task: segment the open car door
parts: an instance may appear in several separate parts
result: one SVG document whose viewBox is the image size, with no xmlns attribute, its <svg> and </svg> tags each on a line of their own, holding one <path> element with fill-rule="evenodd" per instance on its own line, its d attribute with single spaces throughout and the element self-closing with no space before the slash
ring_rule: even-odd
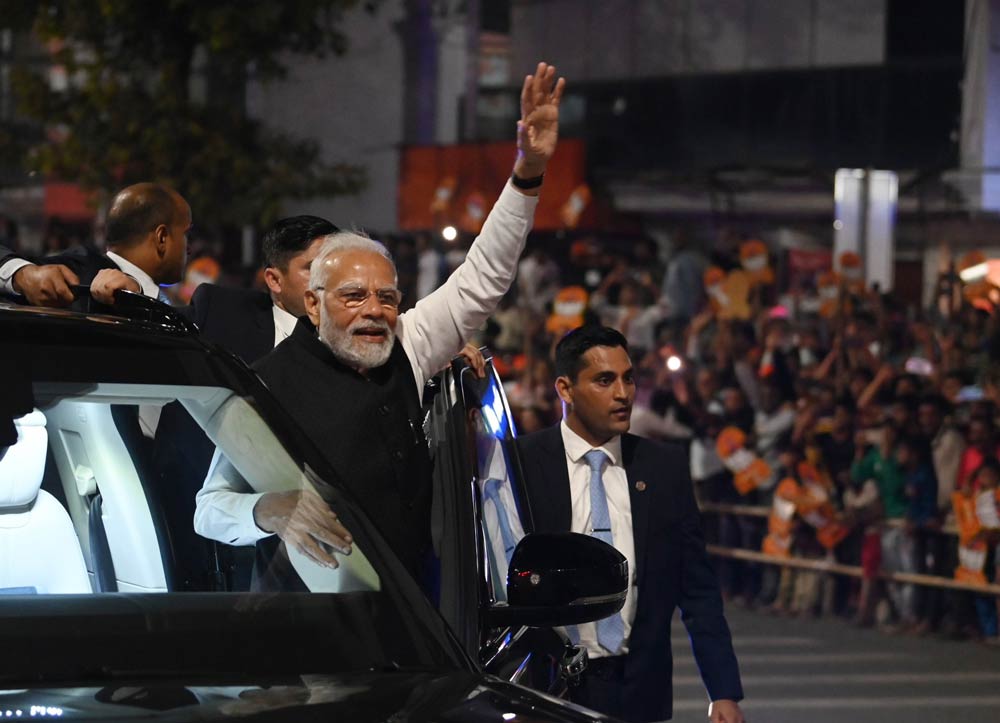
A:
<svg viewBox="0 0 1000 723">
<path fill-rule="evenodd" d="M 503 623 L 507 600 L 508 567 L 513 551 L 521 539 L 535 531 L 521 467 L 514 442 L 516 431 L 502 385 L 489 359 L 485 379 L 479 379 L 461 358 L 433 381 L 425 399 L 428 403 L 427 431 L 434 465 L 434 541 L 442 571 L 438 607 L 467 650 L 490 674 L 561 697 L 584 665 L 584 655 L 559 629 Z"/>
</svg>

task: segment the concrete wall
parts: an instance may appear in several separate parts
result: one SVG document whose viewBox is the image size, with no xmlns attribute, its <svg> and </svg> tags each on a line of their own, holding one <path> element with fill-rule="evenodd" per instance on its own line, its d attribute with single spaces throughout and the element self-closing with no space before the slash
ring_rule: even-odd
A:
<svg viewBox="0 0 1000 723">
<path fill-rule="evenodd" d="M 514 0 L 512 14 L 513 68 L 530 66 L 540 57 L 556 64 L 562 73 L 578 82 L 684 74 L 881 64 L 885 56 L 886 0 Z"/>
<path fill-rule="evenodd" d="M 349 14 L 343 27 L 349 39 L 348 53 L 319 60 L 294 57 L 289 64 L 290 72 L 286 78 L 264 85 L 251 83 L 247 98 L 248 112 L 269 125 L 299 137 L 312 138 L 320 143 L 325 160 L 332 162 L 344 161 L 364 165 L 369 173 L 369 187 L 358 196 L 287 202 L 284 208 L 285 214 L 312 213 L 325 217 L 344 228 L 356 226 L 378 232 L 393 231 L 397 225 L 398 147 L 403 138 L 403 118 L 404 74 L 402 45 L 395 24 L 403 19 L 403 0 L 386 0 L 375 15 L 359 9 Z"/>
<path fill-rule="evenodd" d="M 248 91 L 248 111 L 271 126 L 299 137 L 313 138 L 321 144 L 324 158 L 330 162 L 344 161 L 366 166 L 369 176 L 369 187 L 358 196 L 286 202 L 285 214 L 312 213 L 326 217 L 342 227 L 356 226 L 381 233 L 397 230 L 397 200 L 399 173 L 399 149 L 406 139 L 404 109 L 406 74 L 404 51 L 400 29 L 405 16 L 404 0 L 385 0 L 374 15 L 360 9 L 348 15 L 344 28 L 350 41 L 346 55 L 319 60 L 290 57 L 288 77 L 265 85 L 252 84 Z M 459 141 L 459 105 L 466 79 L 467 51 L 465 20 L 460 14 L 434 21 L 438 42 L 437 102 L 434 123 L 434 141 L 443 145 Z"/>
</svg>

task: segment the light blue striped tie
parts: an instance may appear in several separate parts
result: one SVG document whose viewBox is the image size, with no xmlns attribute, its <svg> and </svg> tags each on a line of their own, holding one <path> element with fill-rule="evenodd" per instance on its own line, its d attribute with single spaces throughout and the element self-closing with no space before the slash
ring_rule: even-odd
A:
<svg viewBox="0 0 1000 723">
<path fill-rule="evenodd" d="M 591 515 L 591 535 L 613 546 L 610 515 L 605 487 L 602 474 L 604 465 L 608 460 L 607 454 L 601 450 L 595 449 L 586 453 L 584 457 L 591 469 L 590 485 Z M 613 654 L 617 654 L 624 639 L 624 622 L 620 614 L 615 614 L 597 622 L 598 643 Z"/>
</svg>

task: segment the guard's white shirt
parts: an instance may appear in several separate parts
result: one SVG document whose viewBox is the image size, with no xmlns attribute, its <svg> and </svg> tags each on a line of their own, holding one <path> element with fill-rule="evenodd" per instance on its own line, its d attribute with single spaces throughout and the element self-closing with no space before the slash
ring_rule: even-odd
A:
<svg viewBox="0 0 1000 723">
<path fill-rule="evenodd" d="M 508 183 L 490 212 L 479 236 L 469 250 L 464 261 L 449 277 L 444 284 L 397 318 L 396 334 L 410 362 L 418 395 L 422 395 L 425 382 L 444 367 L 489 317 L 511 285 L 516 274 L 517 264 L 532 224 L 538 197 L 522 194 Z M 239 476 L 230 474 L 217 453 L 203 487 L 196 496 L 195 529 L 200 535 L 229 544 L 250 545 L 269 534 L 259 529 L 253 518 L 253 507 L 258 497 Z"/>
<path fill-rule="evenodd" d="M 296 317 L 287 311 L 279 307 L 275 304 L 272 304 L 273 319 L 275 331 L 274 346 L 276 346 L 291 335 L 298 321 Z"/>
<path fill-rule="evenodd" d="M 591 518 L 590 467 L 583 455 L 593 449 L 600 449 L 609 456 L 602 475 L 608 502 L 613 545 L 628 561 L 629 585 L 625 604 L 620 613 L 624 622 L 624 641 L 619 651 L 608 651 L 597 642 L 597 624 L 591 623 L 577 625 L 581 644 L 586 648 L 591 658 L 628 653 L 628 642 L 634 617 L 637 597 L 635 548 L 632 527 L 632 516 L 627 474 L 622 462 L 621 437 L 616 436 L 600 447 L 595 448 L 569 428 L 564 419 L 559 425 L 566 453 L 566 461 L 569 475 L 572 511 L 571 532 L 590 535 L 592 530 Z"/>
<path fill-rule="evenodd" d="M 155 299 L 159 297 L 160 292 L 160 288 L 146 272 L 136 265 L 116 253 L 108 250 L 105 255 L 116 264 L 123 273 L 135 279 L 140 286 L 142 295 Z"/>
</svg>

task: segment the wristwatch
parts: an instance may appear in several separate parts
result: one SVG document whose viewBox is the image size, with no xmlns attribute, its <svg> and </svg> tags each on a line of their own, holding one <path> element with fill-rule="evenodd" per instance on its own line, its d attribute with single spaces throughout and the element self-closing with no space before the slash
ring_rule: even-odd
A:
<svg viewBox="0 0 1000 723">
<path fill-rule="evenodd" d="M 516 175 L 516 173 L 511 173 L 511 183 L 517 188 L 524 190 L 528 190 L 537 188 L 541 186 L 544 178 L 544 174 L 535 177 L 527 178 L 521 178 Z"/>
</svg>

